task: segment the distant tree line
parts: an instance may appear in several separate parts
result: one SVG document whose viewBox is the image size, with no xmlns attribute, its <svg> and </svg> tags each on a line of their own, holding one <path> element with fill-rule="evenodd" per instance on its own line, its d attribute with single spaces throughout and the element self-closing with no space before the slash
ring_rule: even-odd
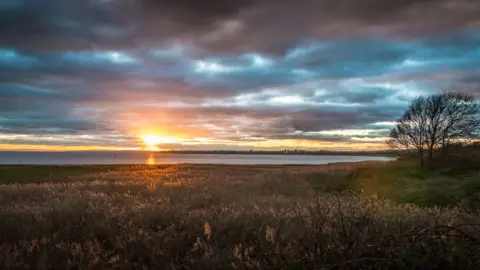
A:
<svg viewBox="0 0 480 270">
<path fill-rule="evenodd" d="M 395 127 L 390 131 L 390 138 L 386 143 L 392 148 L 397 149 L 414 150 L 417 154 L 422 167 L 427 165 L 430 167 L 433 161 L 435 151 L 442 148 L 443 155 L 450 144 L 464 144 L 473 142 L 480 137 L 480 103 L 471 96 L 463 93 L 442 93 L 426 97 L 419 97 L 414 100 L 401 118 L 397 119 Z"/>
</svg>

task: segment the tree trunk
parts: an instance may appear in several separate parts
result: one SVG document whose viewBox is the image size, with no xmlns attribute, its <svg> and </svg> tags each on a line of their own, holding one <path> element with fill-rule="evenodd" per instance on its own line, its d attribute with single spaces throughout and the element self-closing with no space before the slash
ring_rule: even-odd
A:
<svg viewBox="0 0 480 270">
<path fill-rule="evenodd" d="M 446 154 L 446 147 L 445 138 L 443 138 L 442 141 L 442 149 L 441 154 L 442 152 L 442 158 L 445 158 Z"/>
<path fill-rule="evenodd" d="M 423 168 L 425 164 L 424 163 L 424 159 L 423 150 L 419 150 L 418 152 L 420 160 L 420 166 Z"/>
<path fill-rule="evenodd" d="M 432 167 L 433 159 L 433 146 L 430 146 L 428 150 L 429 151 L 428 154 L 428 167 L 430 168 Z"/>
</svg>

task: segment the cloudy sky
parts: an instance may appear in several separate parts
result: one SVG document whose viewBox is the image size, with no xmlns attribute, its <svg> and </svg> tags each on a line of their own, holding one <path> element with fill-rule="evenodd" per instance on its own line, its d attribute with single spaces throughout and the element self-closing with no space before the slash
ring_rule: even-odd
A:
<svg viewBox="0 0 480 270">
<path fill-rule="evenodd" d="M 476 0 L 188 0 L 0 0 L 0 150 L 76 150 L 99 149 L 140 149 L 146 147 L 144 140 L 163 149 L 334 149 L 343 150 L 384 148 L 384 141 L 393 122 L 416 96 L 443 91 L 462 91 L 480 97 L 480 3 Z"/>
</svg>

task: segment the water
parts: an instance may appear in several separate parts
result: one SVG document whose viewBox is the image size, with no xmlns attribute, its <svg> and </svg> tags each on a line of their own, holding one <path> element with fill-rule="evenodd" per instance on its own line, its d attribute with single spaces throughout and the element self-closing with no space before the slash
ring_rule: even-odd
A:
<svg viewBox="0 0 480 270">
<path fill-rule="evenodd" d="M 281 155 L 229 154 L 174 154 L 143 152 L 126 151 L 122 152 L 0 152 L 0 164 L 55 164 L 59 165 L 68 164 L 178 164 L 182 163 L 225 164 L 270 164 L 274 165 L 289 164 L 323 164 L 337 162 L 354 162 L 372 160 L 391 160 L 387 157 L 369 156 L 309 155 Z"/>
</svg>

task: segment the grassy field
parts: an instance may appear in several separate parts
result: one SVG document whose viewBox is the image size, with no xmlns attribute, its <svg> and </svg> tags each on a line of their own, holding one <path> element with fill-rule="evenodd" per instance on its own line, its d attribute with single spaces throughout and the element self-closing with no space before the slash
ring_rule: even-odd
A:
<svg viewBox="0 0 480 270">
<path fill-rule="evenodd" d="M 314 174 L 309 175 L 307 179 L 317 189 L 323 191 L 341 191 L 352 190 L 359 194 L 368 195 L 374 195 L 384 199 L 390 199 L 400 203 L 412 203 L 421 206 L 460 206 L 470 208 L 480 208 L 480 171 L 466 171 L 462 173 L 454 173 L 423 169 L 416 165 L 416 163 L 409 161 L 394 161 L 392 162 L 366 164 L 354 170 L 341 172 L 335 174 L 327 177 L 322 173 Z"/>
<path fill-rule="evenodd" d="M 96 166 L 0 166 L 0 260 L 0 269 L 453 269 L 478 269 L 480 265 L 480 215 L 475 209 L 479 191 L 479 173 L 453 176 L 419 170 L 404 162 L 366 162 L 354 164 L 344 163 L 317 166 L 230 166 L 226 165 Z M 451 205 L 443 207 L 433 205 Z"/>
</svg>

